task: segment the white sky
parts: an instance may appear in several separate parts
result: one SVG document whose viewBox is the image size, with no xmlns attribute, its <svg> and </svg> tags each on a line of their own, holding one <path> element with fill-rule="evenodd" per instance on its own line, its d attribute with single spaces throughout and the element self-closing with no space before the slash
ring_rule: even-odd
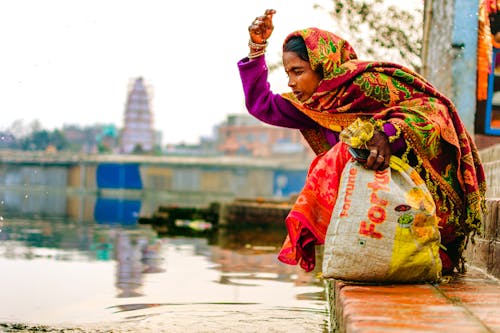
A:
<svg viewBox="0 0 500 333">
<path fill-rule="evenodd" d="M 268 7 L 278 10 L 274 19 L 275 29 L 268 48 L 268 57 L 278 62 L 282 41 L 289 32 L 314 25 L 335 32 L 333 22 L 325 12 L 312 9 L 313 3 L 321 3 L 330 9 L 331 0 L 306 1 L 302 0 L 180 0 L 88 0 L 84 1 L 62 0 L 17 0 L 0 2 L 0 30 L 2 34 L 2 55 L 0 59 L 0 77 L 1 107 L 0 130 L 9 127 L 13 121 L 21 119 L 28 124 L 37 118 L 45 129 L 61 128 L 65 124 L 91 125 L 96 123 L 122 125 L 128 85 L 131 79 L 141 76 L 152 86 L 154 94 L 152 102 L 155 129 L 162 131 L 164 143 L 197 143 L 200 136 L 211 136 L 214 125 L 223 121 L 230 113 L 245 113 L 242 89 L 236 62 L 247 54 L 248 25 Z M 273 90 L 281 92 L 287 89 L 284 74 L 276 73 L 271 80 Z"/>
</svg>

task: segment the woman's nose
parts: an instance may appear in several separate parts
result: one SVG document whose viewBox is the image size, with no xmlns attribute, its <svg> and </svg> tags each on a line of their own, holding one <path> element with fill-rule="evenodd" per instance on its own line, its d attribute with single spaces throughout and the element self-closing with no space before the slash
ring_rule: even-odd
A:
<svg viewBox="0 0 500 333">
<path fill-rule="evenodd" d="M 291 78 L 289 78 L 288 82 L 288 86 L 290 87 L 294 87 L 296 85 L 295 81 Z"/>
</svg>

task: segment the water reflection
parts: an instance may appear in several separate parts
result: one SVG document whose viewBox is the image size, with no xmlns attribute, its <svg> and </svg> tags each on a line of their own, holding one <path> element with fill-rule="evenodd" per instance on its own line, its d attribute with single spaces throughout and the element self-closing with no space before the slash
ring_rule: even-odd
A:
<svg viewBox="0 0 500 333">
<path fill-rule="evenodd" d="M 141 209 L 141 201 L 139 200 L 109 198 L 97 197 L 94 208 L 94 220 L 98 223 L 111 224 L 134 225 L 139 217 Z"/>
<path fill-rule="evenodd" d="M 68 310 L 78 311 L 80 321 L 108 320 L 119 313 L 157 309 L 161 311 L 170 311 L 173 306 L 186 306 L 191 312 L 194 307 L 209 304 L 216 306 L 268 306 L 280 311 L 298 311 L 304 314 L 313 311 L 324 313 L 326 307 L 322 283 L 316 277 L 316 272 L 306 273 L 294 266 L 285 265 L 277 261 L 276 255 L 284 235 L 284 229 L 248 228 L 219 228 L 204 237 L 189 237 L 172 234 L 159 237 L 150 226 L 127 223 L 119 223 L 115 220 L 81 222 L 68 219 L 17 218 L 4 216 L 0 234 L 0 262 L 3 272 L 0 276 L 0 285 L 5 286 L 17 285 L 17 290 L 5 291 L 0 309 L 0 321 L 17 321 L 52 322 L 65 319 Z M 31 274 L 36 272 L 36 290 L 26 293 L 18 291 L 34 282 Z"/>
<path fill-rule="evenodd" d="M 244 280 L 267 280 L 292 281 L 297 285 L 314 283 L 313 274 L 306 273 L 291 266 L 279 264 L 276 259 L 276 253 L 281 243 L 284 230 L 276 229 L 220 228 L 207 238 L 167 237 L 159 238 L 150 227 L 137 225 L 131 228 L 109 225 L 105 226 L 91 223 L 74 223 L 67 221 L 33 220 L 20 219 L 8 219 L 3 221 L 2 232 L 0 232 L 0 256 L 9 259 L 30 259 L 44 257 L 59 260 L 77 261 L 81 260 L 116 261 L 116 285 L 120 291 L 117 297 L 133 297 L 143 295 L 139 290 L 142 285 L 143 274 L 166 272 L 168 265 L 161 253 L 171 247 L 181 254 L 194 257 L 203 256 L 213 263 L 212 269 L 216 269 L 222 273 L 216 283 L 238 285 L 251 285 L 247 283 L 237 282 Z"/>
<path fill-rule="evenodd" d="M 144 296 L 140 289 L 143 284 L 143 274 L 164 272 L 162 257 L 160 256 L 161 244 L 159 240 L 153 241 L 147 237 L 144 233 L 120 231 L 116 236 L 116 259 L 117 265 L 116 282 L 116 286 L 119 291 L 117 297 L 121 298 L 128 297 L 133 297 Z"/>
<path fill-rule="evenodd" d="M 234 198 L 211 194 L 187 192 L 164 192 L 124 190 L 89 192 L 63 187 L 45 186 L 21 186 L 17 185 L 11 186 L 0 186 L 0 216 L 33 218 L 68 219 L 75 221 L 96 222 L 134 225 L 139 216 L 151 216 L 159 206 L 167 204 L 191 207 L 205 207 L 214 202 L 229 201 Z"/>
</svg>

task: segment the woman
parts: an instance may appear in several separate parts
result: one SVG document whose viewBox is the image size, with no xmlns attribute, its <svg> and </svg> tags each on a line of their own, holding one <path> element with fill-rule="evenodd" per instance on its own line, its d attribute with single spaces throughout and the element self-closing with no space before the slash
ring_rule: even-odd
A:
<svg viewBox="0 0 500 333">
<path fill-rule="evenodd" d="M 267 81 L 267 68 L 264 55 L 268 40 L 272 33 L 274 10 L 267 10 L 264 15 L 256 18 L 249 28 L 249 55 L 238 62 L 248 110 L 254 116 L 262 121 L 273 125 L 299 129 L 317 156 L 311 164 L 305 184 L 285 222 L 289 232 L 278 257 L 287 264 L 299 264 L 308 272 L 315 267 L 315 244 L 323 244 L 337 194 L 341 171 L 351 157 L 346 143 L 340 141 L 339 134 L 345 127 L 355 131 L 367 127 L 367 135 L 349 143 L 356 148 L 366 148 L 369 152 L 365 165 L 368 169 L 381 170 L 388 167 L 390 156 L 394 153 L 415 168 L 425 181 L 435 200 L 443 248 L 440 252 L 444 274 L 464 270 L 462 253 L 470 237 L 479 231 L 484 204 L 485 183 L 483 171 L 476 148 L 451 101 L 440 93 L 421 76 L 409 69 L 394 63 L 360 61 L 348 42 L 329 32 L 314 28 L 296 31 L 287 36 L 283 45 L 283 63 L 292 93 L 273 94 Z"/>
</svg>

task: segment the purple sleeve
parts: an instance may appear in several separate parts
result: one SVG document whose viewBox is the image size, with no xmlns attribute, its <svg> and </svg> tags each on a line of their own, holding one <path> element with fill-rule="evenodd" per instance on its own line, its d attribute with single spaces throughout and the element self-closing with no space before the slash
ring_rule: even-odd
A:
<svg viewBox="0 0 500 333">
<path fill-rule="evenodd" d="M 329 143 L 333 145 L 338 142 L 338 134 L 320 126 L 310 118 L 301 112 L 279 94 L 274 94 L 271 90 L 268 81 L 268 69 L 265 61 L 265 57 L 263 56 L 251 60 L 244 58 L 238 62 L 238 66 L 245 96 L 245 101 L 248 112 L 256 118 L 266 123 L 277 126 L 298 129 L 308 129 L 317 128 L 323 131 Z"/>
<path fill-rule="evenodd" d="M 402 135 L 402 134 L 392 143 L 391 144 L 391 150 L 392 154 L 397 154 L 403 152 L 406 148 L 406 143 Z M 395 135 L 397 131 L 396 130 L 395 126 L 391 123 L 390 122 L 386 122 L 383 126 L 384 132 L 388 137 Z"/>
</svg>

